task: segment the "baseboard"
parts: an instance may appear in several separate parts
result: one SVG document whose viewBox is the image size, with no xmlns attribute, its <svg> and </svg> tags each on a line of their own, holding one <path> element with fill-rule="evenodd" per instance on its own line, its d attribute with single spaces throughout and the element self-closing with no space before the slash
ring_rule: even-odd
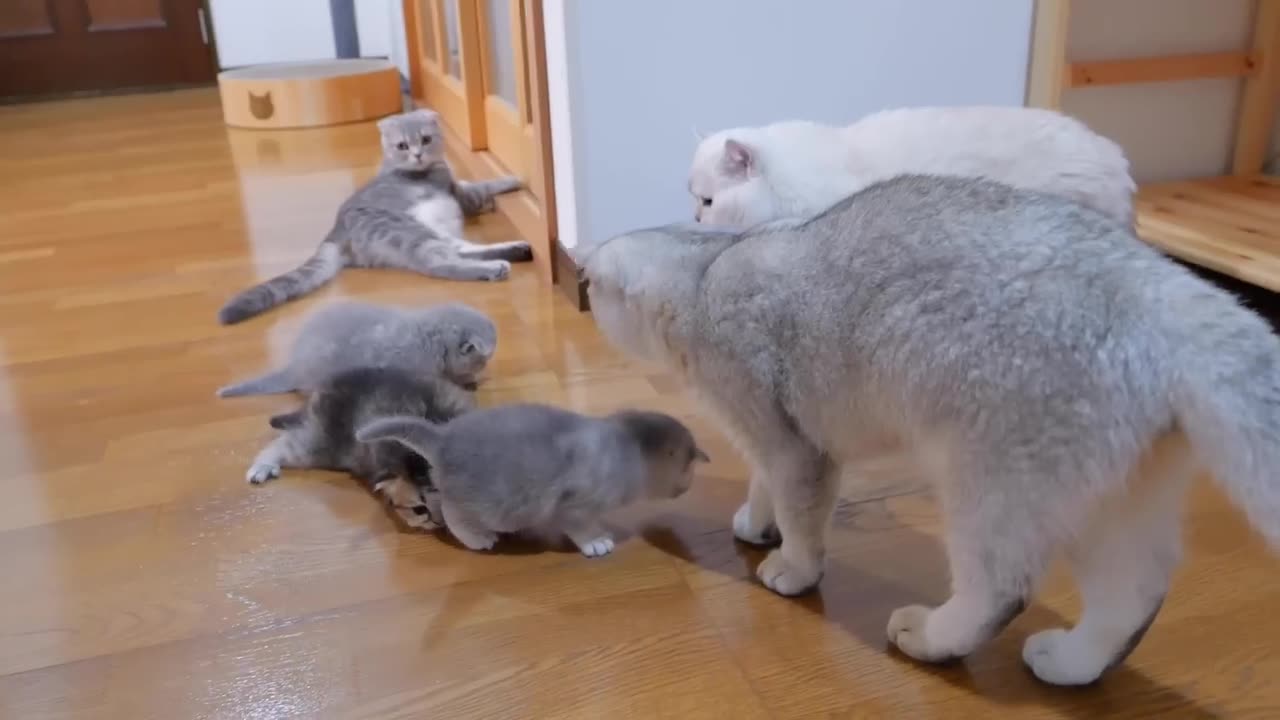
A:
<svg viewBox="0 0 1280 720">
<path fill-rule="evenodd" d="M 561 243 L 555 242 L 555 282 L 561 291 L 580 312 L 586 312 L 590 310 L 587 288 L 588 282 L 586 278 L 582 277 L 581 270 L 567 250 Z"/>
</svg>

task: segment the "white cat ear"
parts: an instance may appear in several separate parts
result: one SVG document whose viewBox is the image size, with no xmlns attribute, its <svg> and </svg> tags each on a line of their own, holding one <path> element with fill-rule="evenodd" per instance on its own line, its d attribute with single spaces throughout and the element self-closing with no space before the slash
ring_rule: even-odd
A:
<svg viewBox="0 0 1280 720">
<path fill-rule="evenodd" d="M 754 164 L 754 160 L 752 150 L 742 142 L 730 138 L 725 140 L 724 151 L 722 162 L 722 169 L 728 176 L 741 177 L 748 175 Z"/>
<path fill-rule="evenodd" d="M 695 125 L 690 127 L 695 138 L 700 142 L 706 139 L 705 133 L 702 133 Z"/>
</svg>

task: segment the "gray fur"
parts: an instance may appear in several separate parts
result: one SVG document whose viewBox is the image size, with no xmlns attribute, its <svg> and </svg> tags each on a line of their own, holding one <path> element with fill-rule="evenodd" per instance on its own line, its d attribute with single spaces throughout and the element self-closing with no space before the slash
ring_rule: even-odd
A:
<svg viewBox="0 0 1280 720">
<path fill-rule="evenodd" d="M 503 280 L 509 275 L 509 263 L 532 260 L 531 246 L 523 241 L 488 244 L 474 244 L 462 238 L 463 217 L 493 210 L 495 195 L 517 190 L 521 183 L 514 176 L 476 182 L 456 180 L 445 159 L 443 137 L 436 112 L 419 110 L 383 119 L 378 123 L 384 160 L 376 176 L 358 190 L 339 208 L 334 226 L 314 254 L 298 268 L 241 292 L 220 310 L 219 319 L 224 325 L 239 322 L 314 291 L 331 280 L 343 267 L 404 269 L 439 278 L 461 280 Z"/>
<path fill-rule="evenodd" d="M 597 522 L 603 513 L 638 500 L 677 497 L 691 487 L 693 462 L 706 459 L 689 430 L 675 418 L 657 413 L 626 410 L 600 419 L 542 405 L 511 405 L 473 411 L 441 426 L 413 417 L 387 417 L 360 428 L 356 436 L 362 440 L 397 439 L 424 456 L 433 468 L 444 522 L 458 540 L 473 550 L 490 549 L 500 533 L 528 531 L 565 533 L 586 556 L 606 555 L 614 543 Z"/>
<path fill-rule="evenodd" d="M 400 516 L 415 527 L 432 528 L 438 526 L 439 517 L 430 515 L 431 469 L 429 463 L 402 444 L 391 441 L 360 442 L 356 437 L 356 429 L 379 417 L 389 415 L 408 416 L 445 423 L 474 407 L 472 396 L 449 381 L 425 379 L 395 368 L 366 367 L 341 371 L 311 393 L 302 409 L 273 417 L 270 425 L 283 431 L 257 455 L 245 478 L 257 485 L 278 476 L 282 468 L 309 468 L 345 471 L 367 483 L 371 489 L 388 496 Z"/>
<path fill-rule="evenodd" d="M 954 595 L 938 608 L 907 606 L 890 617 L 889 636 L 901 650 L 928 662 L 970 653 L 1029 595 L 1055 550 L 1066 548 L 1081 587 L 1086 609 L 1076 629 L 1047 631 L 1028 638 L 1023 657 L 1038 678 L 1061 685 L 1095 681 L 1152 620 L 1180 555 L 1179 515 L 1186 486 L 1202 466 L 1209 468 L 1274 545 L 1280 540 L 1280 342 L 1265 322 L 1226 294 L 1157 253 L 1117 222 L 1068 200 L 977 179 L 905 176 L 871 186 L 808 221 L 783 221 L 735 233 L 674 226 L 625 234 L 582 252 L 594 318 L 617 346 L 681 374 L 754 466 L 748 502 L 734 518 L 735 535 L 756 541 L 775 520 L 783 542 L 758 568 L 763 583 L 783 595 L 804 592 L 822 577 L 825 539 L 841 469 L 870 444 L 897 435 L 936 485 L 945 519 Z"/>
<path fill-rule="evenodd" d="M 361 367 L 395 367 L 424 378 L 442 376 L 461 386 L 473 387 L 496 349 L 496 325 L 480 311 L 460 303 L 450 303 L 419 309 L 408 309 L 352 301 L 321 307 L 305 321 L 291 350 L 288 365 L 258 377 L 221 388 L 218 397 L 228 397 L 314 390 L 326 379 L 343 370 Z"/>
</svg>

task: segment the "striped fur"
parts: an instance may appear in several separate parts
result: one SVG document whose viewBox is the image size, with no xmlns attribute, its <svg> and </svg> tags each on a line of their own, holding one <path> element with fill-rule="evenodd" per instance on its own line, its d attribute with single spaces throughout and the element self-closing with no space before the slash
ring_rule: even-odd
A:
<svg viewBox="0 0 1280 720">
<path fill-rule="evenodd" d="M 235 324 L 319 289 L 346 267 L 404 269 L 437 278 L 472 281 L 499 281 L 509 276 L 510 263 L 532 260 L 530 244 L 523 241 L 483 244 L 470 243 L 462 236 L 463 217 L 493 210 L 495 195 L 519 189 L 521 183 L 514 176 L 476 182 L 455 179 L 444 157 L 443 139 L 437 117 L 432 111 L 421 110 L 387 118 L 379 123 L 384 160 L 376 176 L 352 195 L 339 209 L 332 230 L 310 258 L 296 268 L 239 293 L 221 308 L 218 320 L 223 324 Z"/>
</svg>

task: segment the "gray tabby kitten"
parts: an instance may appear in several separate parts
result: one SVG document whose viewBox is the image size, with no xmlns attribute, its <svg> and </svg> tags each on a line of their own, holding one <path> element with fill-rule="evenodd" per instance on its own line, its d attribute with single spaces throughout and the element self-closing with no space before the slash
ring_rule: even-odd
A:
<svg viewBox="0 0 1280 720">
<path fill-rule="evenodd" d="M 1273 544 L 1280 543 L 1280 342 L 1265 322 L 1222 291 L 1160 255 L 1115 221 L 1068 200 L 973 178 L 904 176 L 873 185 L 807 221 L 781 221 L 734 233 L 672 227 L 628 233 L 598 246 L 584 260 L 594 318 L 614 344 L 677 372 L 698 392 L 755 468 L 747 501 L 733 521 L 738 538 L 761 543 L 775 521 L 783 542 L 756 571 L 763 583 L 784 596 L 804 592 L 819 582 L 840 469 L 883 435 L 899 436 L 935 483 L 945 522 L 953 595 L 939 607 L 904 606 L 889 618 L 888 636 L 903 652 L 922 661 L 940 661 L 967 655 L 1000 631 L 1024 608 L 1055 550 L 1066 549 L 1083 594 L 1084 615 L 1073 629 L 1046 630 L 1027 639 L 1022 656 L 1036 676 L 1052 684 L 1088 684 L 1129 655 L 1157 614 L 1180 554 L 1180 512 L 1188 483 L 1201 467 L 1209 468 Z"/>
<path fill-rule="evenodd" d="M 445 423 L 474 407 L 472 396 L 451 382 L 420 378 L 395 368 L 358 368 L 338 373 L 313 392 L 302 409 L 270 418 L 272 427 L 284 431 L 256 456 L 245 477 L 251 484 L 261 484 L 279 475 L 282 468 L 309 468 L 345 471 L 367 483 L 371 489 L 387 498 L 399 516 L 410 526 L 433 530 L 439 526 L 439 515 L 433 517 L 424 498 L 433 488 L 430 463 L 398 442 L 386 441 L 361 442 L 356 439 L 356 429 L 381 416 L 402 415 Z"/>
<path fill-rule="evenodd" d="M 437 114 L 425 109 L 385 118 L 378 123 L 384 159 L 377 175 L 340 206 L 334 226 L 313 256 L 297 268 L 242 292 L 220 309 L 219 318 L 224 325 L 239 322 L 313 291 L 331 280 L 344 267 L 405 269 L 440 278 L 460 280 L 504 280 L 510 272 L 509 261 L 531 261 L 533 252 L 526 241 L 476 245 L 462 238 L 463 217 L 493 210 L 495 195 L 519 189 L 521 183 L 514 176 L 476 182 L 455 179 L 445 159 L 445 148 Z"/>
<path fill-rule="evenodd" d="M 460 303 L 450 303 L 414 310 L 356 302 L 343 302 L 319 308 L 305 321 L 291 350 L 288 365 L 258 377 L 221 388 L 216 394 L 222 397 L 313 391 L 323 381 L 341 370 L 362 367 L 396 367 L 422 377 L 441 376 L 463 387 L 474 389 L 479 376 L 496 349 L 496 326 L 480 311 Z"/>
<path fill-rule="evenodd" d="M 452 534 L 465 546 L 476 551 L 491 549 L 499 534 L 523 531 L 562 532 L 589 558 L 611 553 L 615 543 L 597 522 L 605 512 L 642 499 L 677 498 L 691 487 L 693 462 L 708 460 L 688 429 L 675 418 L 654 412 L 622 411 L 603 418 L 593 418 L 548 406 L 523 404 L 476 410 L 441 426 L 415 417 L 385 417 L 360 428 L 356 436 L 363 441 L 392 439 L 403 443 L 426 458 L 433 468 L 442 518 Z"/>
</svg>

